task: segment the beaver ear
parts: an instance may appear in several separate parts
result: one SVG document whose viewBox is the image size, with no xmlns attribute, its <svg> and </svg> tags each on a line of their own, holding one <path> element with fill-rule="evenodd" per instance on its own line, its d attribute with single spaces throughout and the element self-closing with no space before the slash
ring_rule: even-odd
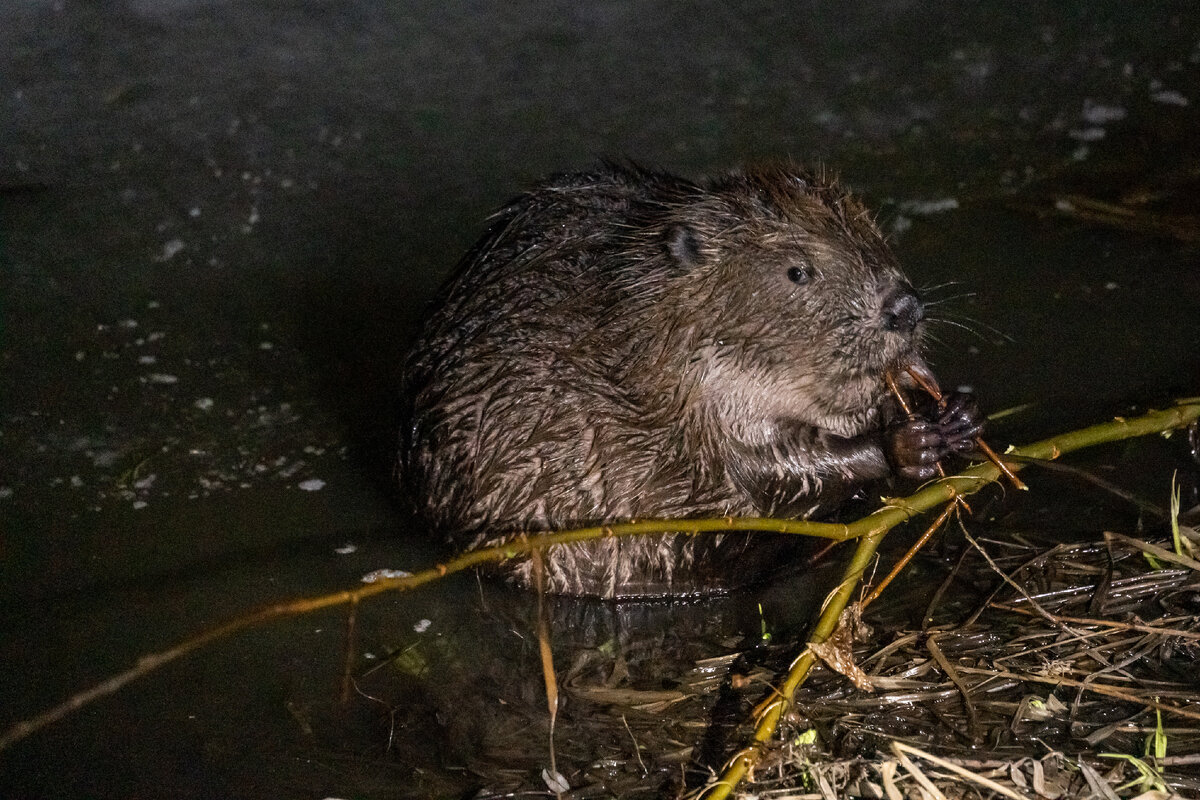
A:
<svg viewBox="0 0 1200 800">
<path fill-rule="evenodd" d="M 668 229 L 666 233 L 666 245 L 668 250 L 681 267 L 691 268 L 699 265 L 702 259 L 699 237 L 691 227 L 683 224 L 677 224 Z"/>
</svg>

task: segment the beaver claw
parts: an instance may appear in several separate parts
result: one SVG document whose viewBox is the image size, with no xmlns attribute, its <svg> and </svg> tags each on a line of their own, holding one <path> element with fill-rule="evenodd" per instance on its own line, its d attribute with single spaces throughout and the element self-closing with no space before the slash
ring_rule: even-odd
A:
<svg viewBox="0 0 1200 800">
<path fill-rule="evenodd" d="M 914 414 L 892 425 L 887 435 L 887 454 L 895 473 L 906 478 L 925 481 L 938 475 L 937 465 L 951 453 L 965 454 L 975 449 L 975 441 L 984 428 L 984 421 L 974 396 L 964 392 L 952 392 L 944 395 L 944 405 L 930 407 L 927 414 Z"/>
</svg>

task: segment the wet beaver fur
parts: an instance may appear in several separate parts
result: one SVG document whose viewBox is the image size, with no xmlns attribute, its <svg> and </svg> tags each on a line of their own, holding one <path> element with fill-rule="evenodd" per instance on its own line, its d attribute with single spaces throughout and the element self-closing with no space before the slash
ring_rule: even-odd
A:
<svg viewBox="0 0 1200 800">
<path fill-rule="evenodd" d="M 400 436 L 400 476 L 425 520 L 461 547 L 495 542 L 515 532 L 560 529 L 631 519 L 733 515 L 809 517 L 829 512 L 864 483 L 894 474 L 926 480 L 947 453 L 968 450 L 981 425 L 972 398 L 958 394 L 933 418 L 898 419 L 884 388 L 884 371 L 907 367 L 929 374 L 919 352 L 924 308 L 864 207 L 834 182 L 786 163 L 737 171 L 699 183 L 630 165 L 604 164 L 593 171 L 557 176 L 507 204 L 458 267 L 407 363 L 405 382 L 412 413 Z M 611 598 L 692 594 L 722 590 L 753 575 L 777 557 L 767 543 L 780 537 L 733 535 L 610 539 L 553 548 L 545 557 L 547 587 L 556 592 Z M 509 564 L 519 580 L 530 581 L 528 560 Z"/>
</svg>

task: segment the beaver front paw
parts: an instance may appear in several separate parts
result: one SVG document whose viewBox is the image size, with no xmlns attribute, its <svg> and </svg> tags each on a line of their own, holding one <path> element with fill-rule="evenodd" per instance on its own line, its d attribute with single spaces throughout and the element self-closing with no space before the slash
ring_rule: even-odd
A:
<svg viewBox="0 0 1200 800">
<path fill-rule="evenodd" d="M 937 476 L 937 464 L 951 453 L 967 453 L 975 448 L 975 440 L 984 429 L 984 421 L 974 396 L 964 392 L 951 392 L 944 396 L 944 406 L 933 405 L 923 414 L 915 414 L 897 422 L 889 428 L 887 438 L 887 455 L 895 473 L 906 478 L 924 481 Z"/>
</svg>

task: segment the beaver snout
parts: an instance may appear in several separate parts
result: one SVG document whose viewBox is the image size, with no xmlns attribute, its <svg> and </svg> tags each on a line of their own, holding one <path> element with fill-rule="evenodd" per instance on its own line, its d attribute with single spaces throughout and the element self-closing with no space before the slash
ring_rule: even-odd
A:
<svg viewBox="0 0 1200 800">
<path fill-rule="evenodd" d="M 884 302 L 882 312 L 882 323 L 885 330 L 902 334 L 910 334 L 915 330 L 916 326 L 924 317 L 924 306 L 910 285 L 902 285 L 891 292 Z"/>
</svg>

